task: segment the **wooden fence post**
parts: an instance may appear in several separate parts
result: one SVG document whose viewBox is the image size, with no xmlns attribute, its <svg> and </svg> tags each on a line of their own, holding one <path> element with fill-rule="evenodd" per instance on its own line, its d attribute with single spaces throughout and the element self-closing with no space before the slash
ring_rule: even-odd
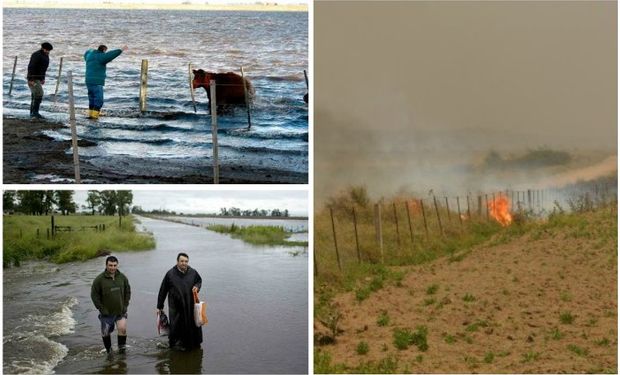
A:
<svg viewBox="0 0 620 375">
<path fill-rule="evenodd" d="M 141 66 L 141 74 L 139 100 L 141 114 L 142 113 L 146 112 L 147 107 L 146 103 L 147 91 L 148 69 L 148 60 L 144 59 L 143 58 Z"/>
<path fill-rule="evenodd" d="M 61 79 L 62 68 L 64 56 L 60 58 L 59 69 L 56 84 L 54 96 L 54 104 L 56 104 L 57 100 L 58 90 L 59 92 L 59 86 Z"/>
<path fill-rule="evenodd" d="M 73 92 L 72 73 L 70 70 L 68 73 L 68 88 L 70 123 L 72 139 L 73 156 L 74 168 L 74 172 L 76 184 L 80 184 L 81 182 L 80 174 L 79 157 L 79 151 L 77 137 L 75 111 L 74 99 Z"/>
<path fill-rule="evenodd" d="M 48 241 L 50 238 L 50 229 L 49 228 L 45 228 L 47 229 L 47 237 L 46 237 Z"/>
<path fill-rule="evenodd" d="M 339 253 L 337 242 L 335 227 L 332 207 L 330 207 L 330 214 L 332 226 L 334 242 L 336 253 L 337 261 L 339 270 L 342 271 L 342 270 Z"/>
<path fill-rule="evenodd" d="M 358 263 L 361 263 L 361 255 L 359 243 L 358 234 L 357 223 L 356 216 L 355 207 L 353 207 L 352 210 L 354 226 L 355 235 L 356 245 L 357 255 L 358 259 Z"/>
<path fill-rule="evenodd" d="M 411 217 L 410 212 L 409 205 L 408 201 L 405 201 L 405 203 L 407 214 L 409 228 L 410 232 L 410 237 L 412 250 L 412 254 L 413 256 L 414 248 L 414 236 L 412 226 Z"/>
<path fill-rule="evenodd" d="M 471 220 L 470 200 L 470 195 L 468 194 L 466 198 L 467 200 L 467 206 L 468 220 L 472 221 Z"/>
<path fill-rule="evenodd" d="M 480 194 L 478 197 L 478 215 L 481 220 L 482 218 L 482 197 Z"/>
<path fill-rule="evenodd" d="M 462 220 L 460 204 L 459 196 L 456 197 L 457 205 L 458 216 L 459 218 L 461 228 L 463 225 L 463 220 Z"/>
<path fill-rule="evenodd" d="M 396 227 L 397 241 L 397 247 L 400 252 L 400 245 L 401 247 L 400 239 L 399 226 L 397 212 L 396 205 L 394 201 L 393 203 L 393 207 L 395 223 Z"/>
<path fill-rule="evenodd" d="M 423 201 L 421 198 L 420 200 L 419 200 L 423 217 L 423 219 L 425 230 L 427 241 L 429 238 L 429 233 L 427 221 Z"/>
<path fill-rule="evenodd" d="M 449 201 L 447 195 L 445 198 L 447 214 L 448 219 L 448 223 L 451 223 L 451 215 L 449 205 Z"/>
<path fill-rule="evenodd" d="M 13 68 L 12 73 L 9 90 L 8 95 L 9 96 L 11 96 L 12 92 L 13 85 L 15 76 L 17 61 L 18 58 L 19 57 L 15 56 Z"/>
<path fill-rule="evenodd" d="M 435 196 L 433 196 L 434 205 L 436 210 L 436 213 L 440 230 L 441 235 L 444 235 L 443 227 L 442 224 L 439 211 L 438 204 Z"/>
<path fill-rule="evenodd" d="M 375 204 L 375 220 L 376 238 L 380 248 L 381 262 L 384 263 L 384 252 L 383 243 L 381 215 L 381 205 L 382 204 L 379 203 Z"/>
<path fill-rule="evenodd" d="M 217 112 L 216 89 L 216 81 L 211 79 L 210 84 L 210 92 L 211 100 L 210 98 L 211 110 L 212 133 L 213 155 L 213 162 L 214 184 L 219 184 L 219 161 L 218 146 L 217 131 L 218 127 L 217 120 Z"/>
<path fill-rule="evenodd" d="M 527 191 L 527 198 L 528 206 L 528 210 L 531 210 L 532 208 L 531 191 L 529 188 Z"/>
<path fill-rule="evenodd" d="M 485 203 L 486 219 L 490 221 L 489 210 L 490 212 L 489 207 L 488 194 L 485 194 Z"/>
<path fill-rule="evenodd" d="M 54 217 L 55 216 L 51 215 L 51 228 L 52 238 L 56 237 L 55 236 L 55 226 Z"/>
<path fill-rule="evenodd" d="M 241 69 L 242 80 L 243 84 L 245 101 L 247 111 L 248 131 L 251 127 L 251 121 L 250 104 L 248 92 L 245 78 L 244 77 L 244 70 L 242 66 Z"/>
<path fill-rule="evenodd" d="M 191 62 L 189 63 L 188 64 L 188 73 L 189 81 L 190 93 L 194 110 L 195 114 L 197 111 L 197 107 L 196 107 L 194 90 L 193 83 L 193 77 L 192 66 Z"/>
</svg>

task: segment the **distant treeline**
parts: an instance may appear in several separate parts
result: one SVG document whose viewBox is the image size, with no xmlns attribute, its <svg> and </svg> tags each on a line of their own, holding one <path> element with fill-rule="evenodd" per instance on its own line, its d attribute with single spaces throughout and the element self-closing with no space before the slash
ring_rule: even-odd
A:
<svg viewBox="0 0 620 375">
<path fill-rule="evenodd" d="M 75 213 L 79 207 L 73 200 L 74 191 L 70 190 L 24 190 L 16 191 L 10 190 L 3 192 L 3 209 L 5 214 L 16 213 L 22 213 L 28 215 L 48 215 L 58 211 L 63 215 Z M 91 215 L 99 214 L 112 216 L 117 214 L 126 215 L 133 200 L 133 195 L 131 191 L 118 190 L 120 191 L 108 190 L 100 191 L 90 190 L 85 205 L 81 206 L 82 209 L 90 211 Z"/>
<path fill-rule="evenodd" d="M 209 216 L 222 217 L 276 217 L 289 218 L 290 216 L 288 209 L 281 210 L 276 208 L 271 210 L 260 209 L 248 210 L 241 210 L 240 208 L 232 207 L 230 208 L 221 208 L 219 213 L 206 214 Z M 205 216 L 205 214 L 190 214 L 178 213 L 175 211 L 169 211 L 164 209 L 144 210 L 139 206 L 134 206 L 132 209 L 132 213 L 137 214 L 155 215 L 184 216 L 192 217 L 193 216 Z"/>
<path fill-rule="evenodd" d="M 549 149 L 550 148 L 540 147 L 542 148 L 528 150 L 524 155 L 516 156 L 512 155 L 505 157 L 501 156 L 497 151 L 493 150 L 489 152 L 485 158 L 484 163 L 486 167 L 499 169 L 503 168 L 518 167 L 546 167 L 562 165 L 566 165 L 572 161 L 572 157 L 568 152 Z"/>
</svg>

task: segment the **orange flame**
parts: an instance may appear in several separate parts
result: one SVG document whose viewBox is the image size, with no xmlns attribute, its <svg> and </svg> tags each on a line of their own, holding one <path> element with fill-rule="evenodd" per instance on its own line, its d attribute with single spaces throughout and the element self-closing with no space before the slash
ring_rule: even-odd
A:
<svg viewBox="0 0 620 375">
<path fill-rule="evenodd" d="M 501 195 L 488 202 L 489 214 L 503 226 L 507 226 L 511 224 L 512 220 L 512 216 L 510 212 L 510 203 L 507 197 Z"/>
</svg>

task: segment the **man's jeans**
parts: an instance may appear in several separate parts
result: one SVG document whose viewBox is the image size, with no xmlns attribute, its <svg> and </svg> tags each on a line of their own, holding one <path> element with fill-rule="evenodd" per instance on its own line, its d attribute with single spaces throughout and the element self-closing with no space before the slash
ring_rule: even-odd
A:
<svg viewBox="0 0 620 375">
<path fill-rule="evenodd" d="M 95 110 L 99 111 L 103 105 L 104 97 L 104 92 L 103 85 L 87 85 L 88 94 L 89 102 L 89 110 Z"/>
</svg>

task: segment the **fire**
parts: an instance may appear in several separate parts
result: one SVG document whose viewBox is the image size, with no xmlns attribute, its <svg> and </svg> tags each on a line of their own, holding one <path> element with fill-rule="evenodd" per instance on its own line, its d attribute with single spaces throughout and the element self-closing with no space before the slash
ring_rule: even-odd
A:
<svg viewBox="0 0 620 375">
<path fill-rule="evenodd" d="M 488 203 L 489 214 L 503 226 L 507 226 L 511 224 L 512 220 L 512 216 L 510 212 L 510 203 L 507 197 L 501 195 L 496 197 Z"/>
</svg>

